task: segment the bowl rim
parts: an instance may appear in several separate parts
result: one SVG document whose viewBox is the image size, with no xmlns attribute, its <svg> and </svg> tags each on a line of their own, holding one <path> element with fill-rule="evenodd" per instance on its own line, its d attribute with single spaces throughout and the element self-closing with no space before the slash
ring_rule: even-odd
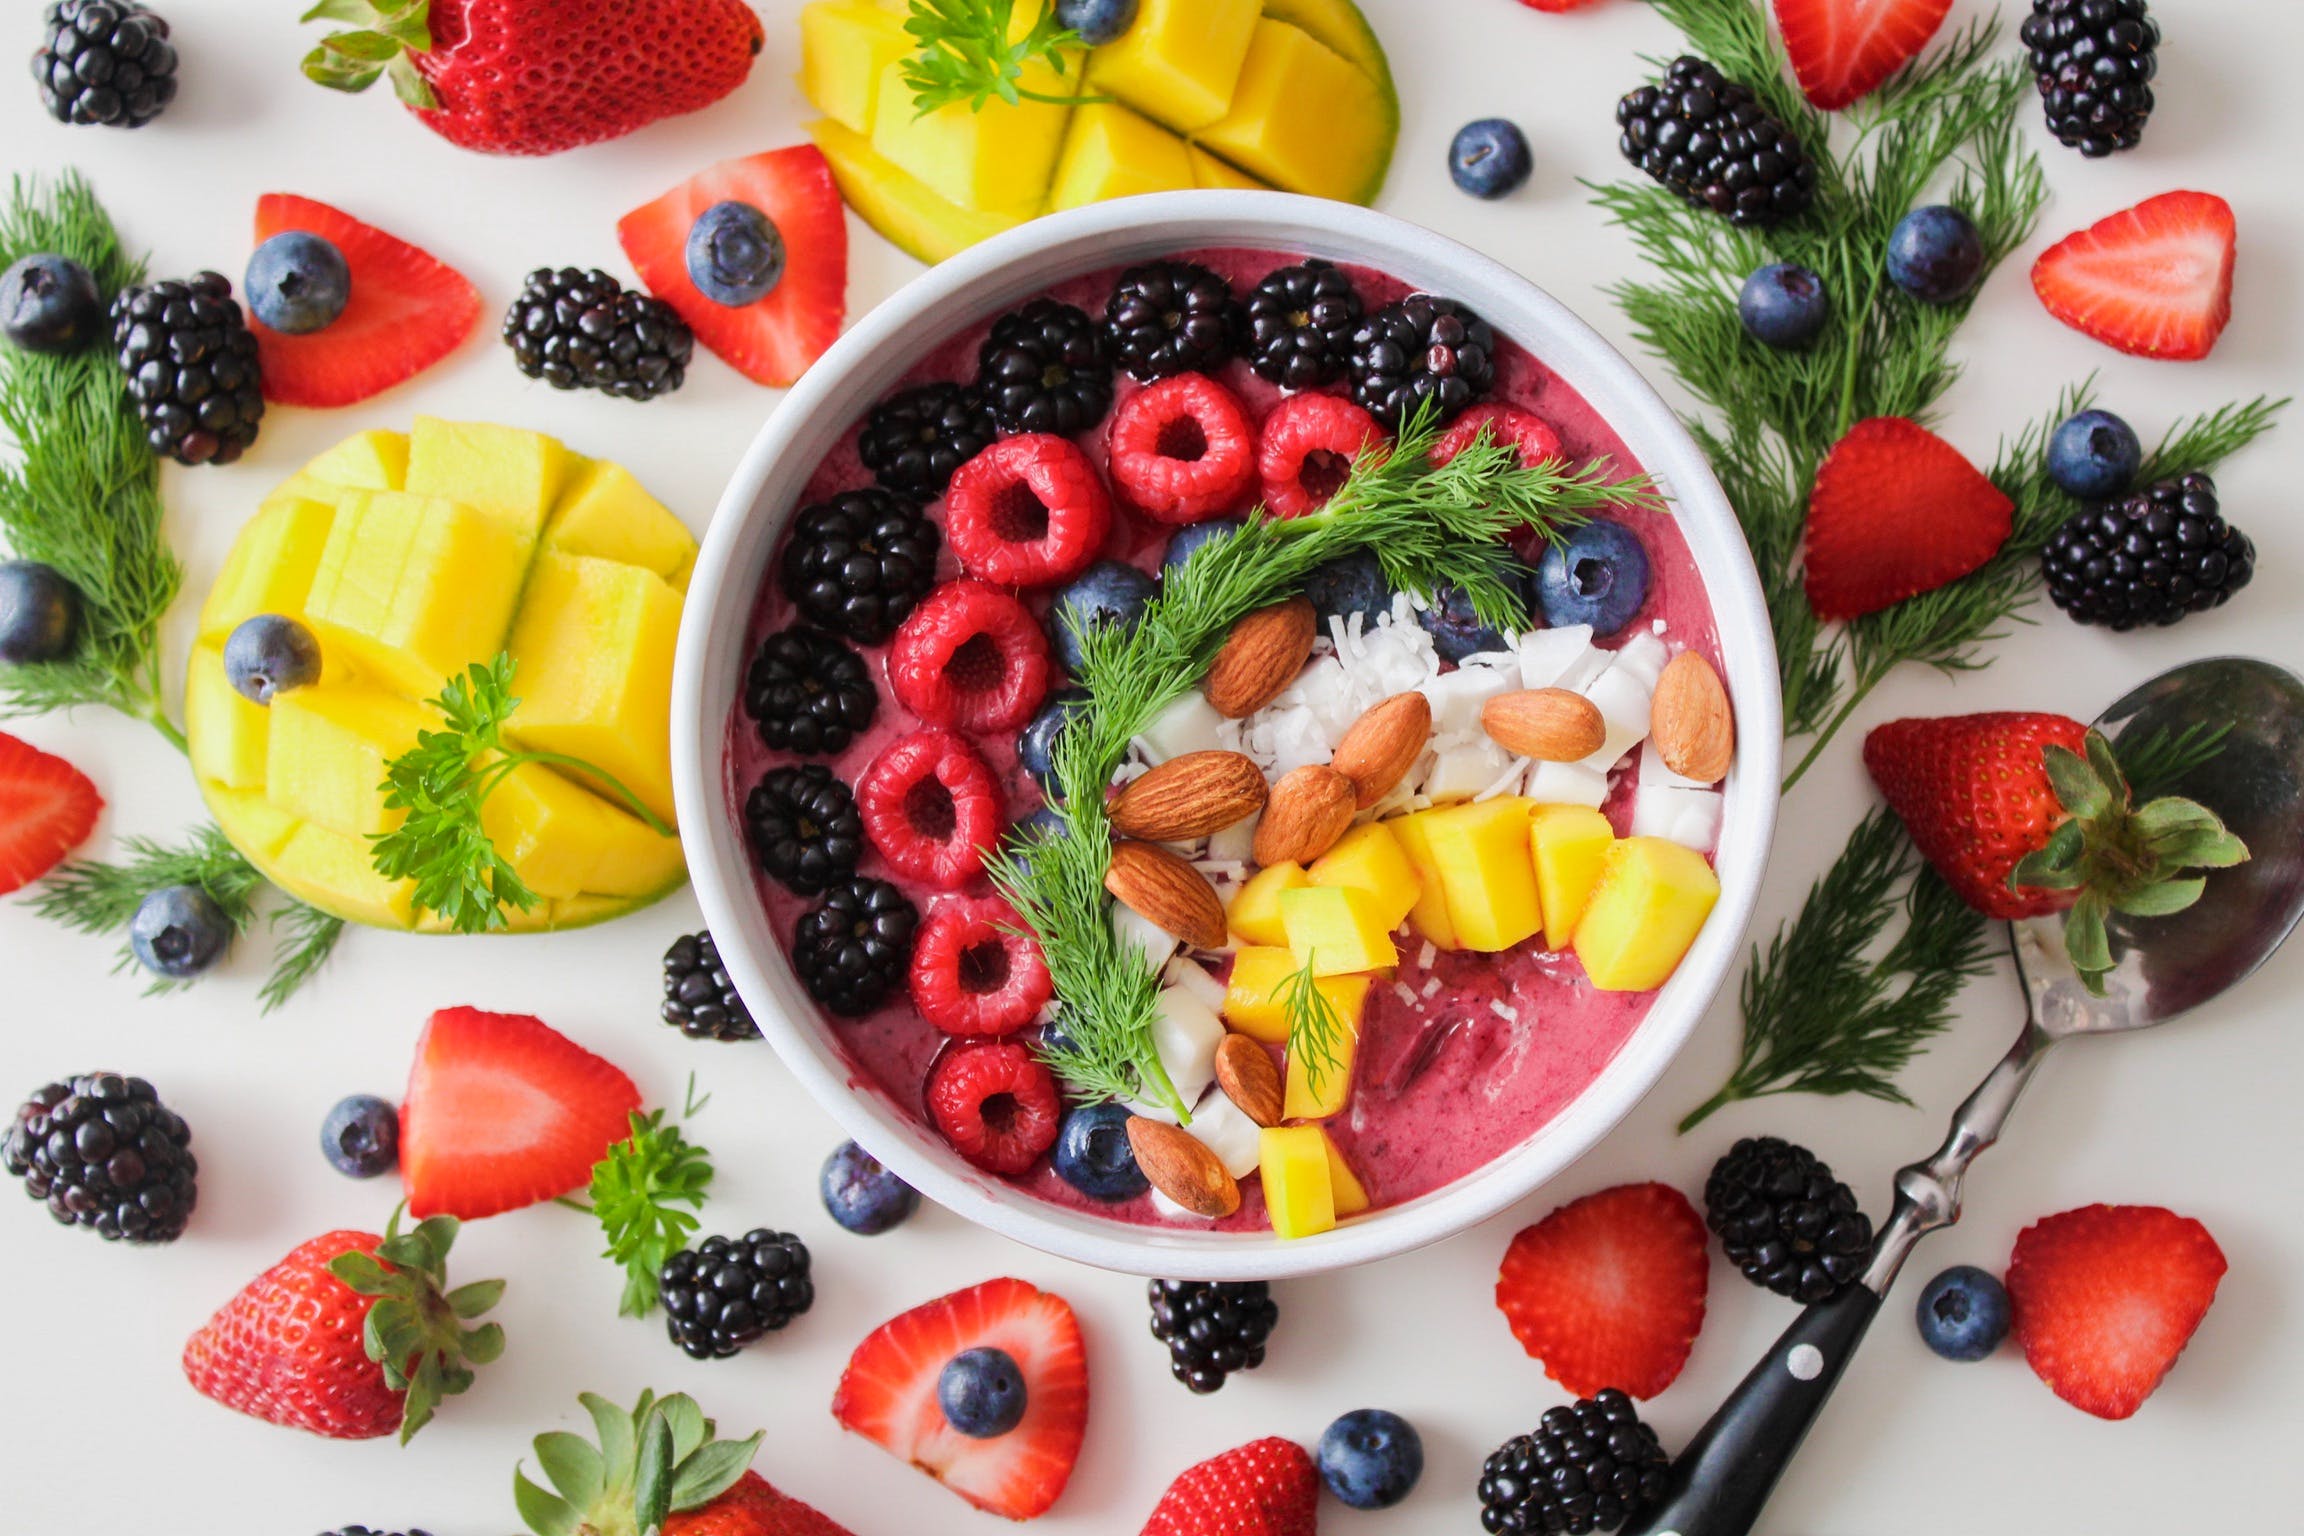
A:
<svg viewBox="0 0 2304 1536">
<path fill-rule="evenodd" d="M 697 899 L 730 976 L 783 1065 L 859 1144 L 924 1195 L 974 1223 L 1052 1254 L 1117 1272 L 1182 1279 L 1256 1280 L 1320 1273 L 1398 1255 L 1460 1233 L 1526 1198 L 1597 1145 L 1655 1085 L 1700 1022 L 1738 958 L 1766 873 L 1779 797 L 1781 706 L 1773 628 L 1740 526 L 1706 459 L 1668 404 L 1619 351 L 1535 281 L 1444 235 L 1368 208 L 1277 192 L 1207 190 L 1140 195 L 1036 218 L 932 266 L 859 319 L 772 410 L 732 475 L 697 554 L 684 611 L 674 667 L 672 761 L 677 814 Z M 1040 1200 L 968 1167 L 876 1087 L 860 1084 L 770 932 L 726 786 L 725 742 L 758 587 L 806 480 L 834 441 L 918 360 L 917 330 L 942 337 L 1068 277 L 1172 251 L 1227 246 L 1273 249 L 1365 265 L 1462 299 L 1569 382 L 1628 444 L 1671 499 L 1704 579 L 1737 719 L 1737 745 L 1715 857 L 1722 894 L 1695 945 L 1603 1070 L 1529 1139 L 1454 1182 L 1308 1239 L 1133 1225 Z"/>
</svg>

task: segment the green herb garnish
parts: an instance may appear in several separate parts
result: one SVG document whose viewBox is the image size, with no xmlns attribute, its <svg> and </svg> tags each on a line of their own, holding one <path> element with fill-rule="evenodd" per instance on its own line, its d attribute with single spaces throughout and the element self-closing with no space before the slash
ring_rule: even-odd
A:
<svg viewBox="0 0 2304 1536">
<path fill-rule="evenodd" d="M 1342 1071 L 1341 1051 L 1346 1027 L 1340 1012 L 1319 984 L 1311 953 L 1307 955 L 1303 967 L 1282 981 L 1273 994 L 1280 1001 L 1288 1030 L 1287 1053 L 1290 1064 L 1301 1063 L 1307 1086 L 1315 1097 L 1321 1094 L 1327 1074 Z"/>
<path fill-rule="evenodd" d="M 705 1149 L 686 1140 L 679 1125 L 665 1125 L 663 1109 L 644 1115 L 631 1113 L 629 1138 L 612 1146 L 592 1171 L 588 1194 L 590 1211 L 598 1218 L 608 1243 L 602 1254 L 622 1266 L 627 1277 L 619 1306 L 620 1316 L 645 1316 L 659 1304 L 659 1272 L 670 1257 L 683 1248 L 700 1224 L 693 1213 L 702 1207 L 715 1170 Z M 695 1099 L 693 1076 L 682 1119 L 694 1116 L 709 1099 Z"/>
<path fill-rule="evenodd" d="M 429 0 L 320 0 L 301 16 L 301 22 L 338 21 L 351 24 L 347 29 L 329 33 L 304 58 L 300 68 L 311 81 L 341 92 L 360 93 L 387 75 L 397 96 L 410 107 L 428 111 L 439 106 L 437 95 L 413 63 L 413 56 L 430 52 L 433 44 L 429 23 Z"/>
<path fill-rule="evenodd" d="M 504 1346 L 504 1331 L 493 1321 L 468 1330 L 460 1325 L 491 1311 L 506 1289 L 503 1280 L 486 1280 L 447 1290 L 446 1259 L 461 1228 L 457 1218 L 437 1214 L 404 1233 L 400 1229 L 401 1211 L 396 1209 L 374 1254 L 353 1249 L 329 1261 L 329 1272 L 355 1293 L 375 1299 L 363 1326 L 363 1348 L 370 1360 L 380 1364 L 387 1387 L 404 1394 L 399 1441 L 404 1444 L 431 1419 L 441 1398 L 465 1393 L 476 1379 L 472 1367 L 496 1361 Z"/>
<path fill-rule="evenodd" d="M 1085 58 L 1085 46 L 1076 32 L 1058 22 L 1053 0 L 1043 5 L 1031 27 L 1019 37 L 1013 35 L 1014 0 L 913 0 L 905 29 L 919 44 L 918 51 L 901 65 L 901 79 L 911 91 L 920 117 L 956 101 L 977 112 L 996 98 L 1012 107 L 1026 100 L 1057 105 L 1107 101 L 1107 97 L 1039 92 L 1019 84 L 1027 66 L 1038 60 L 1062 77 L 1068 72 L 1067 55 L 1077 62 Z"/>
</svg>

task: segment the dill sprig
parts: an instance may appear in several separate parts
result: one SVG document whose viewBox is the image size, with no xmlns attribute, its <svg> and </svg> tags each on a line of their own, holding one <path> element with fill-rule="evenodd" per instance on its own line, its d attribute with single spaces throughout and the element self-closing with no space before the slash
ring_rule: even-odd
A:
<svg viewBox="0 0 2304 1536">
<path fill-rule="evenodd" d="M 1342 1071 L 1341 1052 L 1346 1026 L 1340 1012 L 1318 982 L 1311 954 L 1307 954 L 1304 966 L 1284 979 L 1275 990 L 1288 1029 L 1287 1052 L 1291 1065 L 1301 1062 L 1307 1086 L 1316 1097 L 1321 1094 L 1328 1074 Z"/>
<path fill-rule="evenodd" d="M 1058 22 L 1053 1 L 1042 6 L 1031 27 L 1018 37 L 1013 29 L 1014 0 L 912 0 L 905 26 L 919 50 L 901 64 L 901 79 L 911 91 L 919 117 L 956 101 L 977 112 L 995 98 L 1013 107 L 1025 100 L 1059 105 L 1106 101 L 1108 97 L 1040 92 L 1020 85 L 1026 66 L 1040 60 L 1060 77 L 1067 74 L 1068 60 L 1084 68 L 1085 46 L 1076 32 Z"/>
<path fill-rule="evenodd" d="M 276 1010 L 323 968 L 346 929 L 346 920 L 300 901 L 288 900 L 273 911 L 268 922 L 274 936 L 273 970 L 258 994 L 265 1013 Z"/>
<path fill-rule="evenodd" d="M 607 1243 L 602 1256 L 617 1262 L 625 1271 L 625 1285 L 619 1303 L 619 1316 L 645 1316 L 659 1304 L 659 1271 L 699 1228 L 698 1217 L 715 1173 L 707 1150 L 686 1140 L 679 1124 L 664 1124 L 664 1109 L 647 1114 L 631 1113 L 629 1138 L 613 1145 L 592 1170 L 588 1193 L 590 1211 L 600 1221 Z M 695 1099 L 692 1076 L 683 1120 L 701 1110 L 708 1099 Z"/>
</svg>

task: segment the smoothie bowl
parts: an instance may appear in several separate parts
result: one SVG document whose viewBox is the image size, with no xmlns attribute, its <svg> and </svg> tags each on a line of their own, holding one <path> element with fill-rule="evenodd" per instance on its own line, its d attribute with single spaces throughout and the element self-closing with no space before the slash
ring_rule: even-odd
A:
<svg viewBox="0 0 2304 1536">
<path fill-rule="evenodd" d="M 1447 1237 L 1519 1200 L 1594 1144 L 1659 1077 L 1711 1001 L 1743 941 L 1774 826 L 1780 728 L 1775 659 L 1760 591 L 1732 511 L 1671 412 L 1606 343 L 1525 278 L 1423 229 L 1345 205 L 1271 194 L 1208 191 L 1135 198 L 1037 221 L 940 265 L 864 318 L 780 406 L 738 469 L 698 560 L 676 665 L 674 771 L 690 868 L 726 967 L 784 1062 L 865 1147 L 933 1200 L 1011 1237 L 1101 1267 L 1176 1278 L 1263 1279 L 1343 1267 Z"/>
</svg>

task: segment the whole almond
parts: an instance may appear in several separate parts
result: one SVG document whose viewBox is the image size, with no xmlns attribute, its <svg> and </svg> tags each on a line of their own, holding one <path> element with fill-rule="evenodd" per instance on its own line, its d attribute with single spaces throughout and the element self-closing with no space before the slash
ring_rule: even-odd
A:
<svg viewBox="0 0 2304 1536">
<path fill-rule="evenodd" d="M 1212 664 L 1202 686 L 1210 705 L 1227 718 L 1241 718 L 1264 706 L 1290 685 L 1309 658 L 1317 624 L 1316 612 L 1308 599 L 1299 596 L 1246 614 L 1236 622 Z"/>
<path fill-rule="evenodd" d="M 1284 1093 L 1280 1072 L 1263 1044 L 1245 1035 L 1230 1032 L 1220 1041 L 1214 1061 L 1217 1083 L 1228 1098 L 1259 1127 L 1279 1126 L 1283 1117 Z"/>
<path fill-rule="evenodd" d="M 1154 843 L 1124 840 L 1114 843 L 1104 879 L 1105 889 L 1116 899 L 1167 932 L 1197 949 L 1223 948 L 1227 938 L 1224 905 L 1207 879 L 1187 861 Z"/>
<path fill-rule="evenodd" d="M 1735 741 L 1732 708 L 1722 680 L 1708 659 L 1690 649 L 1674 657 L 1663 670 L 1652 699 L 1650 728 L 1652 742 L 1667 767 L 1680 776 L 1710 785 L 1724 779 L 1733 762 Z"/>
<path fill-rule="evenodd" d="M 1541 761 L 1578 762 L 1598 751 L 1606 741 L 1607 725 L 1598 708 L 1584 696 L 1558 687 L 1510 692 L 1489 700 L 1482 708 L 1481 724 L 1487 735 L 1512 754 Z"/>
<path fill-rule="evenodd" d="M 1206 750 L 1186 753 L 1157 765 L 1122 788 L 1106 807 L 1112 826 L 1126 836 L 1164 842 L 1200 838 L 1244 820 L 1262 808 L 1269 792 L 1262 772 L 1251 759 L 1234 751 Z"/>
<path fill-rule="evenodd" d="M 1411 691 L 1392 695 L 1368 709 L 1349 728 L 1333 752 L 1331 765 L 1353 783 L 1357 807 L 1364 810 L 1376 803 L 1403 778 L 1421 754 L 1430 737 L 1432 714 L 1427 696 Z"/>
<path fill-rule="evenodd" d="M 1251 852 L 1257 864 L 1266 866 L 1289 861 L 1308 863 L 1329 849 L 1351 825 L 1358 801 L 1352 780 L 1328 765 L 1307 765 L 1294 769 L 1272 785 L 1263 817 L 1257 825 Z"/>
<path fill-rule="evenodd" d="M 1187 1210 L 1209 1219 L 1232 1215 L 1240 1204 L 1239 1186 L 1211 1149 L 1180 1127 L 1134 1115 L 1126 1123 L 1126 1132 L 1139 1169 L 1153 1188 Z"/>
</svg>

